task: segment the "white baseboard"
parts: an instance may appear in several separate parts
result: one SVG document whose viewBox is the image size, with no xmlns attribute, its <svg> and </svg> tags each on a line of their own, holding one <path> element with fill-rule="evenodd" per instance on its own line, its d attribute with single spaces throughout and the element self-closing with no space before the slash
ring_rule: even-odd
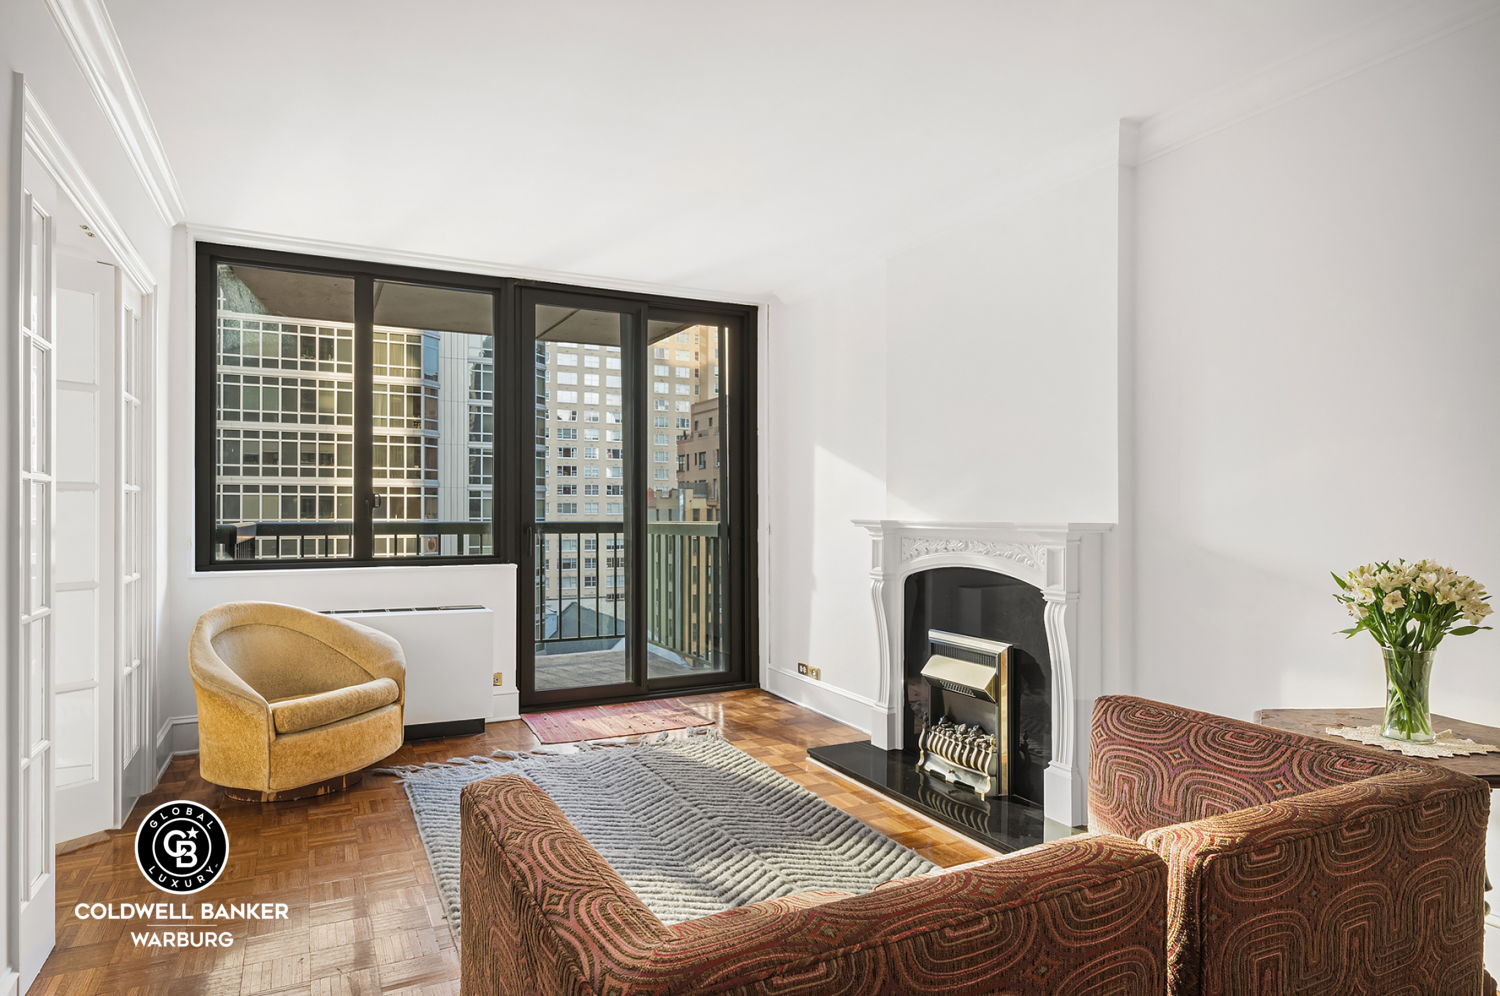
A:
<svg viewBox="0 0 1500 996">
<path fill-rule="evenodd" d="M 764 671 L 764 686 L 767 691 L 819 714 L 842 723 L 868 735 L 872 712 L 876 704 L 873 700 L 822 681 L 812 679 L 783 668 L 771 666 Z"/>
<path fill-rule="evenodd" d="M 164 776 L 168 768 L 177 755 L 173 754 L 167 754 L 164 758 L 159 768 L 156 772 L 152 788 L 156 787 Z"/>
<path fill-rule="evenodd" d="M 196 715 L 170 717 L 166 720 L 157 738 L 158 749 L 165 740 L 170 739 L 170 752 L 172 756 L 198 752 L 198 719 Z"/>
<path fill-rule="evenodd" d="M 519 719 L 519 690 L 512 688 L 496 688 L 493 693 L 488 722 L 494 722 Z"/>
</svg>

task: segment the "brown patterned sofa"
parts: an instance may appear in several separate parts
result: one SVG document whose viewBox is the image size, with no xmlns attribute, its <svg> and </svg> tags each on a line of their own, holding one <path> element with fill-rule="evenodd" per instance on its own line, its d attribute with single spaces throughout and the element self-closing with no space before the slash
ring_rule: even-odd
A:
<svg viewBox="0 0 1500 996">
<path fill-rule="evenodd" d="M 1359 994 L 1434 996 L 1495 992 L 1482 966 L 1485 833 L 1490 801 L 1489 787 L 1477 779 L 1398 754 L 1311 738 L 1138 698 L 1102 697 L 1095 704 L 1090 765 L 1090 829 L 1135 838 L 1162 856 L 1169 867 L 1167 992 L 1175 996 L 1353 996 Z"/>
<path fill-rule="evenodd" d="M 763 902 L 667 927 L 646 908 L 545 794 L 530 781 L 510 775 L 471 784 L 462 791 L 461 992 L 465 996 L 556 994 L 631 996 L 682 994 L 865 996 L 917 993 L 1106 996 L 1159 996 L 1165 990 L 1166 868 L 1155 854 L 1133 841 L 1112 835 L 1083 835 L 945 873 L 894 882 L 865 895 L 811 893 Z"/>
</svg>

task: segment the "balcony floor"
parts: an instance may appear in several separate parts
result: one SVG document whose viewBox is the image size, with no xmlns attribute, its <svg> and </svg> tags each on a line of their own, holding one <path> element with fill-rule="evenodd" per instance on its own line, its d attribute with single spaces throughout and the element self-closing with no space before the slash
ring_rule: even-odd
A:
<svg viewBox="0 0 1500 996">
<path fill-rule="evenodd" d="M 624 650 L 602 650 L 584 652 L 540 655 L 535 658 L 535 688 L 539 691 L 592 687 L 623 682 L 628 680 Z M 648 653 L 648 676 L 654 679 L 706 673 L 711 669 L 687 667 L 653 653 Z"/>
</svg>

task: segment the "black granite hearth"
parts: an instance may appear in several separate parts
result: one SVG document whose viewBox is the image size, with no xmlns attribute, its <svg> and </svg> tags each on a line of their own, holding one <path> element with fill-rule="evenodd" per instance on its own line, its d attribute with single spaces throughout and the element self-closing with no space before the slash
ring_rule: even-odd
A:
<svg viewBox="0 0 1500 996">
<path fill-rule="evenodd" d="M 996 851 L 1009 852 L 1081 832 L 1045 818 L 1042 807 L 1015 796 L 984 801 L 972 793 L 916 769 L 916 756 L 902 752 L 882 750 L 865 741 L 810 748 L 806 753 L 812 759 L 883 794 Z"/>
</svg>

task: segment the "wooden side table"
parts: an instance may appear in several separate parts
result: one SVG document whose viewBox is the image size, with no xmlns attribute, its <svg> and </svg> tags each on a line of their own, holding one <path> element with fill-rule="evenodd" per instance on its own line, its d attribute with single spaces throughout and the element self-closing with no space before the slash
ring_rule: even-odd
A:
<svg viewBox="0 0 1500 996">
<path fill-rule="evenodd" d="M 1326 733 L 1328 727 L 1341 725 L 1354 727 L 1367 726 L 1383 722 L 1384 710 L 1378 707 L 1359 709 L 1269 709 L 1256 711 L 1254 721 L 1258 724 L 1320 738 L 1351 746 L 1365 746 L 1372 750 L 1384 750 Z M 1489 784 L 1492 790 L 1500 787 L 1500 752 L 1421 760 L 1474 776 Z M 1484 726 L 1435 714 L 1431 716 L 1434 731 L 1451 730 L 1455 736 L 1483 744 L 1500 746 L 1500 728 Z M 1486 893 L 1492 892 L 1491 877 L 1487 872 L 1485 884 Z M 1487 898 L 1484 907 L 1487 916 L 1492 910 Z M 1495 861 L 1487 857 L 1486 864 L 1494 867 Z"/>
<path fill-rule="evenodd" d="M 1258 724 L 1320 738 L 1356 747 L 1365 745 L 1326 733 L 1327 727 L 1339 725 L 1357 727 L 1381 723 L 1384 717 L 1383 708 L 1358 709 L 1269 709 L 1256 711 L 1254 721 Z M 1500 752 L 1445 758 L 1425 758 L 1431 763 L 1468 774 L 1485 781 L 1493 788 L 1500 788 Z M 1484 726 L 1434 714 L 1432 719 L 1434 731 L 1451 730 L 1455 736 L 1483 744 L 1500 745 L 1500 728 Z"/>
</svg>

